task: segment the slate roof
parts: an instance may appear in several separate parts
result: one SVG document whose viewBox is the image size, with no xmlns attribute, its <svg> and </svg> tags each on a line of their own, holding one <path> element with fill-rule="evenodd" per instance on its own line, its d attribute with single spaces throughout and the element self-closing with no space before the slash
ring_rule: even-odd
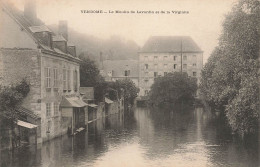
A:
<svg viewBox="0 0 260 167">
<path fill-rule="evenodd" d="M 51 31 L 47 26 L 43 25 L 39 26 L 32 26 L 28 28 L 32 31 L 31 32 L 35 33 L 38 32 L 51 32 Z"/>
<path fill-rule="evenodd" d="M 61 51 L 57 48 L 51 48 L 48 46 L 47 46 L 40 42 L 40 39 L 33 33 L 40 32 L 44 32 L 42 31 L 49 32 L 54 36 L 55 34 L 39 19 L 38 18 L 33 21 L 33 22 L 29 19 L 24 16 L 24 12 L 21 11 L 5 2 L 6 3 L 4 3 L 0 1 L 0 8 L 2 8 L 13 20 L 17 22 L 18 25 L 28 33 L 28 35 L 32 37 L 32 38 L 38 45 L 43 51 L 48 51 L 48 53 L 52 53 L 64 56 L 64 58 L 69 58 L 67 59 L 73 60 L 80 61 L 80 59 L 69 54 Z"/>
<path fill-rule="evenodd" d="M 147 52 L 151 53 L 156 52 L 154 53 L 177 52 L 203 52 L 193 40 L 191 37 L 187 36 L 153 36 L 151 37 L 150 37 L 143 47 L 140 52 Z"/>
<path fill-rule="evenodd" d="M 126 70 L 130 70 L 130 76 L 128 77 L 138 77 L 138 73 L 139 69 L 138 61 L 136 60 L 105 60 L 103 63 L 103 69 L 106 73 L 113 70 L 113 76 L 111 77 L 124 77 L 124 71 Z"/>
<path fill-rule="evenodd" d="M 54 35 L 53 37 L 53 41 L 66 41 L 66 39 L 61 35 Z"/>
</svg>

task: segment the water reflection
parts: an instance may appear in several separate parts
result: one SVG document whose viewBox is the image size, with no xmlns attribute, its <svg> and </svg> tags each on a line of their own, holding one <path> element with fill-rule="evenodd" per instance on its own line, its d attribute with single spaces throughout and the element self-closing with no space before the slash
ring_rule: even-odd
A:
<svg viewBox="0 0 260 167">
<path fill-rule="evenodd" d="M 199 166 L 258 166 L 258 141 L 253 139 L 248 142 L 243 142 L 230 134 L 230 130 L 226 125 L 224 121 L 209 113 L 200 108 L 177 108 L 171 109 L 159 109 L 137 108 L 133 111 L 118 114 L 110 116 L 89 124 L 88 133 L 81 133 L 74 137 L 70 137 L 64 136 L 43 144 L 41 147 L 31 147 L 18 150 L 13 154 L 2 150 L 0 157 L 2 167 L 34 166 L 38 167 L 75 166 L 137 166 L 166 166 Z"/>
</svg>

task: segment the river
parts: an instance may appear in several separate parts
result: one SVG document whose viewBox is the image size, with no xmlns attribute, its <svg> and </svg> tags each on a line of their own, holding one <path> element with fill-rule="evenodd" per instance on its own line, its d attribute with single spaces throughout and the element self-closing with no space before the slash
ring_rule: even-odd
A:
<svg viewBox="0 0 260 167">
<path fill-rule="evenodd" d="M 77 167 L 94 166 L 101 167 L 105 166 L 118 167 L 168 167 L 172 166 L 183 167 L 202 167 L 207 166 L 211 167 L 226 166 L 234 167 L 255 166 L 259 166 L 258 141 L 254 139 L 243 141 L 231 134 L 229 128 L 216 116 L 205 111 L 201 108 L 185 109 L 178 109 L 173 111 L 172 109 L 161 109 L 135 108 L 134 110 L 119 114 L 113 115 L 89 124 L 88 133 L 81 133 L 74 137 L 63 136 L 43 144 L 37 147 L 30 147 L 17 150 L 13 153 L 5 151 L 1 151 L 1 167 L 28 167 L 32 166 L 37 167 Z"/>
</svg>

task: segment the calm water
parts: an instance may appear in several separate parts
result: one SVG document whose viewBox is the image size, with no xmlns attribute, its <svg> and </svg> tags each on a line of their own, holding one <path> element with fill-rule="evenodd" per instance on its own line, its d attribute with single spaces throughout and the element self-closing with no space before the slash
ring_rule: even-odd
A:
<svg viewBox="0 0 260 167">
<path fill-rule="evenodd" d="M 258 141 L 253 139 L 247 142 L 243 142 L 230 134 L 230 132 L 223 122 L 216 117 L 205 112 L 201 108 L 193 109 L 183 109 L 176 112 L 169 110 L 156 110 L 152 111 L 145 108 L 137 108 L 132 112 L 126 112 L 123 114 L 114 115 L 90 124 L 89 127 L 89 133 L 83 133 L 76 136 L 74 138 L 65 136 L 43 144 L 40 148 L 35 149 L 35 147 L 21 149 L 14 154 L 5 152 L 1 152 L 0 159 L 2 167 L 15 167 L 22 166 L 27 167 L 31 166 L 40 167 L 58 167 L 62 166 L 67 167 L 78 166 L 83 167 L 88 166 L 137 167 L 179 166 L 187 167 L 192 166 L 196 167 L 211 166 L 232 166 L 236 167 L 253 166 L 258 166 L 259 162 L 258 149 Z"/>
</svg>

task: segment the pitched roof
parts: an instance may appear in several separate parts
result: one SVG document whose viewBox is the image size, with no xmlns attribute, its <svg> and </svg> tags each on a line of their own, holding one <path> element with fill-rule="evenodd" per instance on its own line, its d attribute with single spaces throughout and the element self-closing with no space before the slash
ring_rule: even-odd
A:
<svg viewBox="0 0 260 167">
<path fill-rule="evenodd" d="M 124 74 L 125 70 L 130 70 L 130 76 L 128 77 L 138 77 L 138 70 L 139 68 L 138 61 L 134 60 L 105 60 L 103 63 L 103 69 L 106 73 L 110 71 L 114 71 L 112 73 L 112 77 L 124 77 Z"/>
<path fill-rule="evenodd" d="M 66 41 L 66 39 L 61 35 L 54 35 L 53 37 L 53 41 Z"/>
<path fill-rule="evenodd" d="M 193 40 L 191 37 L 187 36 L 153 36 L 151 37 L 150 37 L 143 47 L 140 52 L 155 52 L 159 53 L 170 52 L 203 52 Z"/>
<path fill-rule="evenodd" d="M 37 35 L 34 34 L 37 32 L 49 32 L 54 35 L 55 35 L 41 20 L 37 18 L 33 21 L 32 21 L 24 16 L 24 12 L 21 11 L 5 2 L 1 2 L 0 0 L 0 6 L 21 28 L 25 30 L 28 34 L 39 46 L 43 51 L 48 51 L 48 53 L 52 53 L 60 55 L 65 56 L 65 58 L 72 59 L 79 61 L 80 61 L 80 59 L 71 55 L 67 53 L 65 53 L 56 48 L 52 48 L 43 44 Z"/>
<path fill-rule="evenodd" d="M 38 119 L 41 118 L 41 117 L 32 111 L 27 109 L 23 107 L 19 107 L 19 109 L 18 107 L 16 111 L 20 114 L 24 115 L 29 116 L 34 119 Z"/>
<path fill-rule="evenodd" d="M 43 25 L 39 26 L 32 26 L 28 28 L 32 31 L 31 32 L 35 33 L 38 32 L 51 32 L 51 31 L 47 26 Z"/>
</svg>

